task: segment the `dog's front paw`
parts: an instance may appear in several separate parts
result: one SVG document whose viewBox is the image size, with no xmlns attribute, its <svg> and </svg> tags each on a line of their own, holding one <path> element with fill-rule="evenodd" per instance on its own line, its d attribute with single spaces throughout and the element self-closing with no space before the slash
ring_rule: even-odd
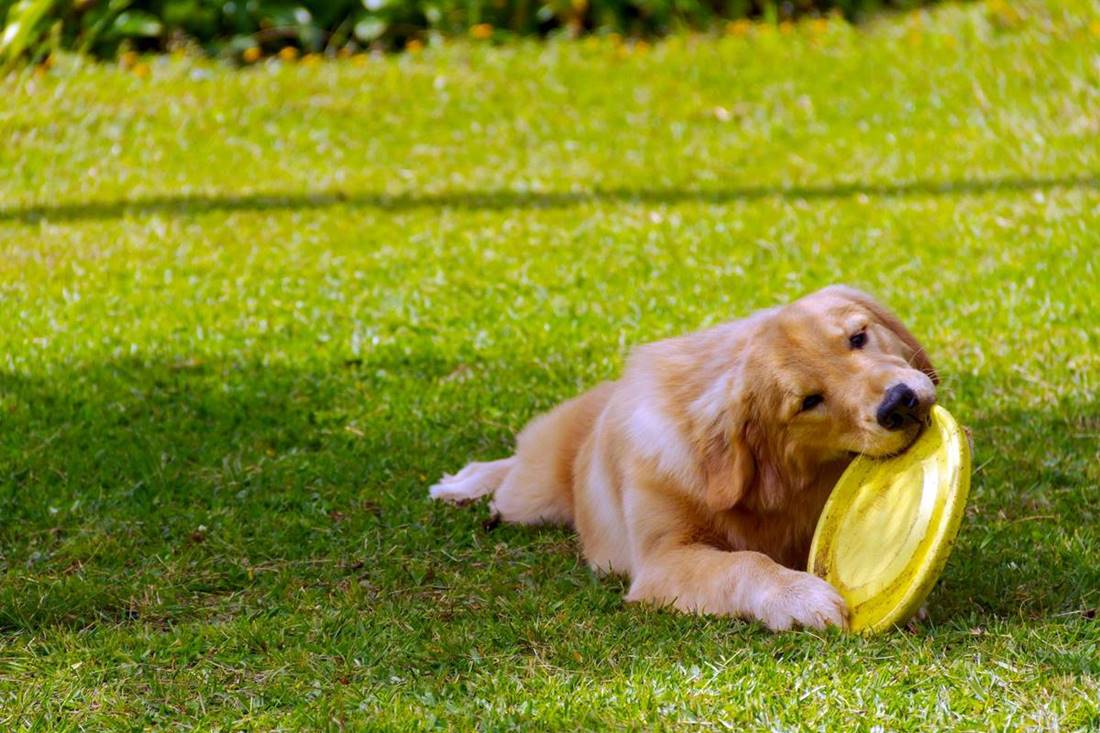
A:
<svg viewBox="0 0 1100 733">
<path fill-rule="evenodd" d="M 808 573 L 787 570 L 764 595 L 757 616 L 772 631 L 782 631 L 797 627 L 821 629 L 831 626 L 848 628 L 848 608 L 842 597 L 828 582 Z"/>
</svg>

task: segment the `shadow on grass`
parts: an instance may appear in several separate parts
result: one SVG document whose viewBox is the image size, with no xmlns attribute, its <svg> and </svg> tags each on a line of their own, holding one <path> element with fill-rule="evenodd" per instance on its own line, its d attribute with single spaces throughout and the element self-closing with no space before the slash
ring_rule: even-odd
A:
<svg viewBox="0 0 1100 733">
<path fill-rule="evenodd" d="M 1100 426 L 1100 412 L 1096 405 L 1067 398 L 1059 406 L 1041 410 L 976 410 L 969 422 L 975 441 L 971 490 L 967 513 L 946 571 L 932 597 L 933 617 L 942 622 L 962 621 L 981 626 L 982 618 L 997 617 L 1036 620 L 1054 615 L 1060 618 L 1093 618 L 1100 606 L 1100 518 L 1096 509 L 1095 476 L 1089 474 L 1096 461 L 1096 436 Z"/>
<path fill-rule="evenodd" d="M 288 192 L 158 195 L 122 200 L 42 204 L 0 208 L 0 220 L 24 223 L 100 220 L 157 214 L 182 215 L 210 212 L 260 211 L 323 209 L 333 207 L 366 208 L 393 211 L 440 208 L 486 210 L 563 208 L 594 203 L 634 203 L 660 205 L 687 203 L 722 204 L 777 198 L 792 200 L 839 199 L 862 195 L 886 198 L 921 196 L 971 195 L 999 191 L 1031 192 L 1058 189 L 1100 189 L 1100 175 L 1090 173 L 1072 176 L 1040 177 L 1008 177 L 952 181 L 921 180 L 904 183 L 843 183 L 796 186 L 749 186 L 707 190 L 617 188 L 575 192 L 527 192 L 503 190 L 445 192 L 433 194 L 391 194 L 329 190 L 309 192 Z"/>
<path fill-rule="evenodd" d="M 211 598 L 250 587 L 266 563 L 289 568 L 288 576 L 312 574 L 314 558 L 335 552 L 334 567 L 361 553 L 361 531 L 382 512 L 381 498 L 367 503 L 364 493 L 395 480 L 397 464 L 385 454 L 406 456 L 418 440 L 374 403 L 379 422 L 358 424 L 350 413 L 365 409 L 357 368 L 338 365 L 312 372 L 253 364 L 149 363 L 133 360 L 62 369 L 44 376 L 0 373 L 0 567 L 7 578 L 0 589 L 0 628 L 29 630 L 54 624 L 77 627 L 123 621 L 185 618 Z"/>
<path fill-rule="evenodd" d="M 0 628 L 25 632 L 51 626 L 80 628 L 106 623 L 165 623 L 201 616 L 211 601 L 237 594 L 240 614 L 275 613 L 311 586 L 323 594 L 352 581 L 371 587 L 376 599 L 429 609 L 437 592 L 432 567 L 452 576 L 450 596 L 478 595 L 482 588 L 462 585 L 465 570 L 476 564 L 503 586 L 526 573 L 535 608 L 570 583 L 588 583 L 588 571 L 570 556 L 574 544 L 563 530 L 533 532 L 511 526 L 485 535 L 479 508 L 460 510 L 427 502 L 424 488 L 442 470 L 453 470 L 487 451 L 471 384 L 443 384 L 452 366 L 429 354 L 361 366 L 323 365 L 297 370 L 259 365 L 120 362 L 67 369 L 39 377 L 0 372 L 0 565 L 6 578 L 0 591 Z M 1099 604 L 1100 566 L 1096 561 L 1097 525 L 1089 473 L 1099 419 L 1088 406 L 1063 405 L 1045 411 L 976 411 L 970 421 L 977 441 L 971 514 L 932 605 L 937 623 L 967 627 L 989 618 L 1038 618 L 1072 614 Z M 602 581 L 601 603 L 619 604 L 620 584 Z M 981 394 L 982 383 L 963 384 L 963 394 Z M 379 381 L 378 373 L 401 374 L 399 381 Z M 496 562 L 502 543 L 513 560 Z M 534 377 L 516 369 L 516 384 Z M 565 572 L 563 583 L 546 580 Z"/>
</svg>

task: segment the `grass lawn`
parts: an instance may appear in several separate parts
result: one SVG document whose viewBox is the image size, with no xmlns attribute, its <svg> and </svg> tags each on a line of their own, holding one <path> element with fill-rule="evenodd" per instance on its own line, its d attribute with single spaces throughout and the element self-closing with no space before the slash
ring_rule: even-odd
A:
<svg viewBox="0 0 1100 733">
<path fill-rule="evenodd" d="M 381 60 L 231 69 L 192 59 L 150 59 L 149 75 L 64 60 L 48 74 L 0 81 L 0 729 L 190 727 L 227 730 L 318 727 L 870 729 L 1100 728 L 1100 326 L 1100 7 L 1090 2 L 1002 4 L 943 5 L 931 13 L 885 17 L 857 31 L 839 24 L 716 38 L 673 38 L 643 50 L 597 41 L 448 46 Z M 832 633 L 769 634 L 758 626 L 624 605 L 622 580 L 594 578 L 567 530 L 483 529 L 485 505 L 458 510 L 427 501 L 427 485 L 470 459 L 505 456 L 513 433 L 535 414 L 619 370 L 631 345 L 716 323 L 838 281 L 865 287 L 893 306 L 927 346 L 944 379 L 940 400 L 974 431 L 976 468 L 967 520 L 924 626 L 867 639 Z"/>
</svg>

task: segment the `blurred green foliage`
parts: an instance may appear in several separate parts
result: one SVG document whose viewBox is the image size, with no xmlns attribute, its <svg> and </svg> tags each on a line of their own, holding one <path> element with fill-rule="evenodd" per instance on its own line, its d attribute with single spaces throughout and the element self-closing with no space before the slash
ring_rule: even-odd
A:
<svg viewBox="0 0 1100 733">
<path fill-rule="evenodd" d="M 0 41 L 0 63 L 24 56 L 41 57 L 54 48 L 75 49 L 108 59 L 127 47 L 142 51 L 162 51 L 187 43 L 197 43 L 210 53 L 233 55 L 252 47 L 270 51 L 291 45 L 307 52 L 354 48 L 393 49 L 437 35 L 472 34 L 480 38 L 560 33 L 613 32 L 630 35 L 653 35 L 684 28 L 704 28 L 718 21 L 751 17 L 777 21 L 811 13 L 839 12 L 854 20 L 882 7 L 907 7 L 921 4 L 926 0 L 796 0 L 778 3 L 767 0 L 81 0 L 0 0 L 0 18 L 5 19 Z"/>
</svg>

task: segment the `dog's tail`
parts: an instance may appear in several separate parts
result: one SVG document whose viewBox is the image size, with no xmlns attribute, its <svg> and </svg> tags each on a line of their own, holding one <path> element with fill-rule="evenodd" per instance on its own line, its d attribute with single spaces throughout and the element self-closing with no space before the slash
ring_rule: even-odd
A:
<svg viewBox="0 0 1100 733">
<path fill-rule="evenodd" d="M 467 465 L 456 474 L 447 474 L 428 490 L 431 498 L 461 505 L 471 502 L 483 496 L 492 494 L 498 489 L 517 460 L 516 456 L 489 462 L 474 462 Z"/>
</svg>

